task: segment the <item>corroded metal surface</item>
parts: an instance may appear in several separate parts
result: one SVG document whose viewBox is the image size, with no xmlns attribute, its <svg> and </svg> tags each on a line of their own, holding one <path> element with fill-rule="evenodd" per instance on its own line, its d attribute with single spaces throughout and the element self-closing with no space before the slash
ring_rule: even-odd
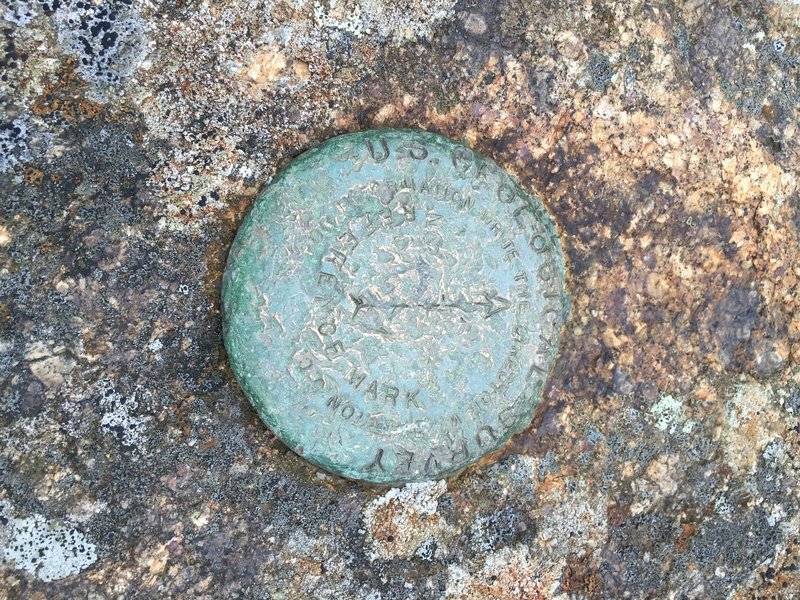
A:
<svg viewBox="0 0 800 600">
<path fill-rule="evenodd" d="M 557 350 L 560 329 L 566 309 L 563 258 L 555 229 L 539 200 L 522 191 L 497 165 L 466 147 L 436 135 L 410 130 L 378 130 L 337 137 L 300 157 L 262 193 L 238 233 L 229 257 L 223 289 L 226 346 L 237 379 L 264 421 L 293 450 L 322 467 L 351 478 L 377 482 L 418 481 L 453 473 L 499 447 L 529 423 Z"/>
</svg>

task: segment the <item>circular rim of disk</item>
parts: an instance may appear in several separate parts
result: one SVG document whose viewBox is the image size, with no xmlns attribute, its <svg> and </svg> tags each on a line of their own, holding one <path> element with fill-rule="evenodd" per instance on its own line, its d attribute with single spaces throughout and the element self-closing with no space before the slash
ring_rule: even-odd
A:
<svg viewBox="0 0 800 600">
<path fill-rule="evenodd" d="M 222 284 L 223 336 L 232 370 L 243 391 L 266 425 L 293 451 L 323 469 L 351 479 L 389 484 L 436 479 L 455 473 L 503 446 L 509 438 L 529 425 L 556 356 L 569 305 L 564 286 L 564 258 L 555 225 L 539 199 L 525 191 L 496 163 L 451 139 L 419 130 L 383 129 L 339 135 L 300 155 L 261 192 L 239 229 L 229 254 Z"/>
</svg>

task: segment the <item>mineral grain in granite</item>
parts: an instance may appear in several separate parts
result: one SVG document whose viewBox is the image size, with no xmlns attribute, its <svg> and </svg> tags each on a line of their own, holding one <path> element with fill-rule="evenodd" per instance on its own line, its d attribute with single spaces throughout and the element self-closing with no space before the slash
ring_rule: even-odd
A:
<svg viewBox="0 0 800 600">
<path fill-rule="evenodd" d="M 795 1 L 420 0 L 180 0 L 3 0 L 2 5 L 0 173 L 0 590 L 12 598 L 670 598 L 792 598 L 800 587 L 800 288 L 799 114 L 800 6 Z M 336 134 L 382 127 L 416 127 L 466 142 L 540 196 L 555 220 L 564 246 L 572 308 L 555 366 L 532 424 L 499 452 L 453 479 L 379 489 L 326 475 L 294 455 L 265 429 L 234 381 L 222 345 L 220 299 L 222 268 L 237 227 L 261 188 L 294 157 Z"/>
</svg>

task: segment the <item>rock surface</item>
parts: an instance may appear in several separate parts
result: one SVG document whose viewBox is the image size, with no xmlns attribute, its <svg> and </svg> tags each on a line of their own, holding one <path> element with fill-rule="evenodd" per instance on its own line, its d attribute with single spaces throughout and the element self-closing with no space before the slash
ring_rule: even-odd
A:
<svg viewBox="0 0 800 600">
<path fill-rule="evenodd" d="M 421 598 L 790 598 L 800 593 L 800 485 L 800 193 L 797 184 L 800 71 L 800 5 L 793 1 L 668 1 L 238 0 L 5 0 L 0 6 L 2 29 L 0 156 L 0 549 L 0 591 L 8 597 Z M 337 133 L 381 126 L 422 128 L 464 141 L 514 174 L 524 187 L 540 194 L 559 224 L 568 263 L 572 308 L 553 375 L 533 424 L 497 455 L 453 479 L 382 490 L 324 475 L 288 451 L 263 426 L 232 379 L 220 339 L 219 288 L 225 256 L 239 222 L 261 187 L 293 157 Z"/>
</svg>

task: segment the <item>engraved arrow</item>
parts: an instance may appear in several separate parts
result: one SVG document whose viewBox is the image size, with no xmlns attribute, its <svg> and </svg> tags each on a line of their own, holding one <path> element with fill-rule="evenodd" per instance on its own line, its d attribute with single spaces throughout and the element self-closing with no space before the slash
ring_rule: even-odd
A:
<svg viewBox="0 0 800 600">
<path fill-rule="evenodd" d="M 487 319 L 494 315 L 510 308 L 511 304 L 509 300 L 498 295 L 497 292 L 484 292 L 485 302 L 476 301 L 474 304 L 484 307 L 485 311 L 484 318 Z"/>
<path fill-rule="evenodd" d="M 364 308 L 370 306 L 360 297 L 355 296 L 351 293 L 349 295 L 355 306 L 354 310 L 352 314 L 352 318 L 355 318 L 360 310 Z"/>
<path fill-rule="evenodd" d="M 482 307 L 484 311 L 484 318 L 487 319 L 511 307 L 511 301 L 501 296 L 495 291 L 483 292 L 484 300 L 468 302 L 446 302 L 443 296 L 439 302 L 431 303 L 397 303 L 389 301 L 377 301 L 373 303 L 365 300 L 363 296 L 349 295 L 354 304 L 353 319 L 362 310 L 367 308 L 391 310 L 393 316 L 398 310 L 409 309 L 422 309 L 427 311 L 445 308 L 455 308 L 468 313 L 476 311 L 476 307 Z"/>
</svg>

